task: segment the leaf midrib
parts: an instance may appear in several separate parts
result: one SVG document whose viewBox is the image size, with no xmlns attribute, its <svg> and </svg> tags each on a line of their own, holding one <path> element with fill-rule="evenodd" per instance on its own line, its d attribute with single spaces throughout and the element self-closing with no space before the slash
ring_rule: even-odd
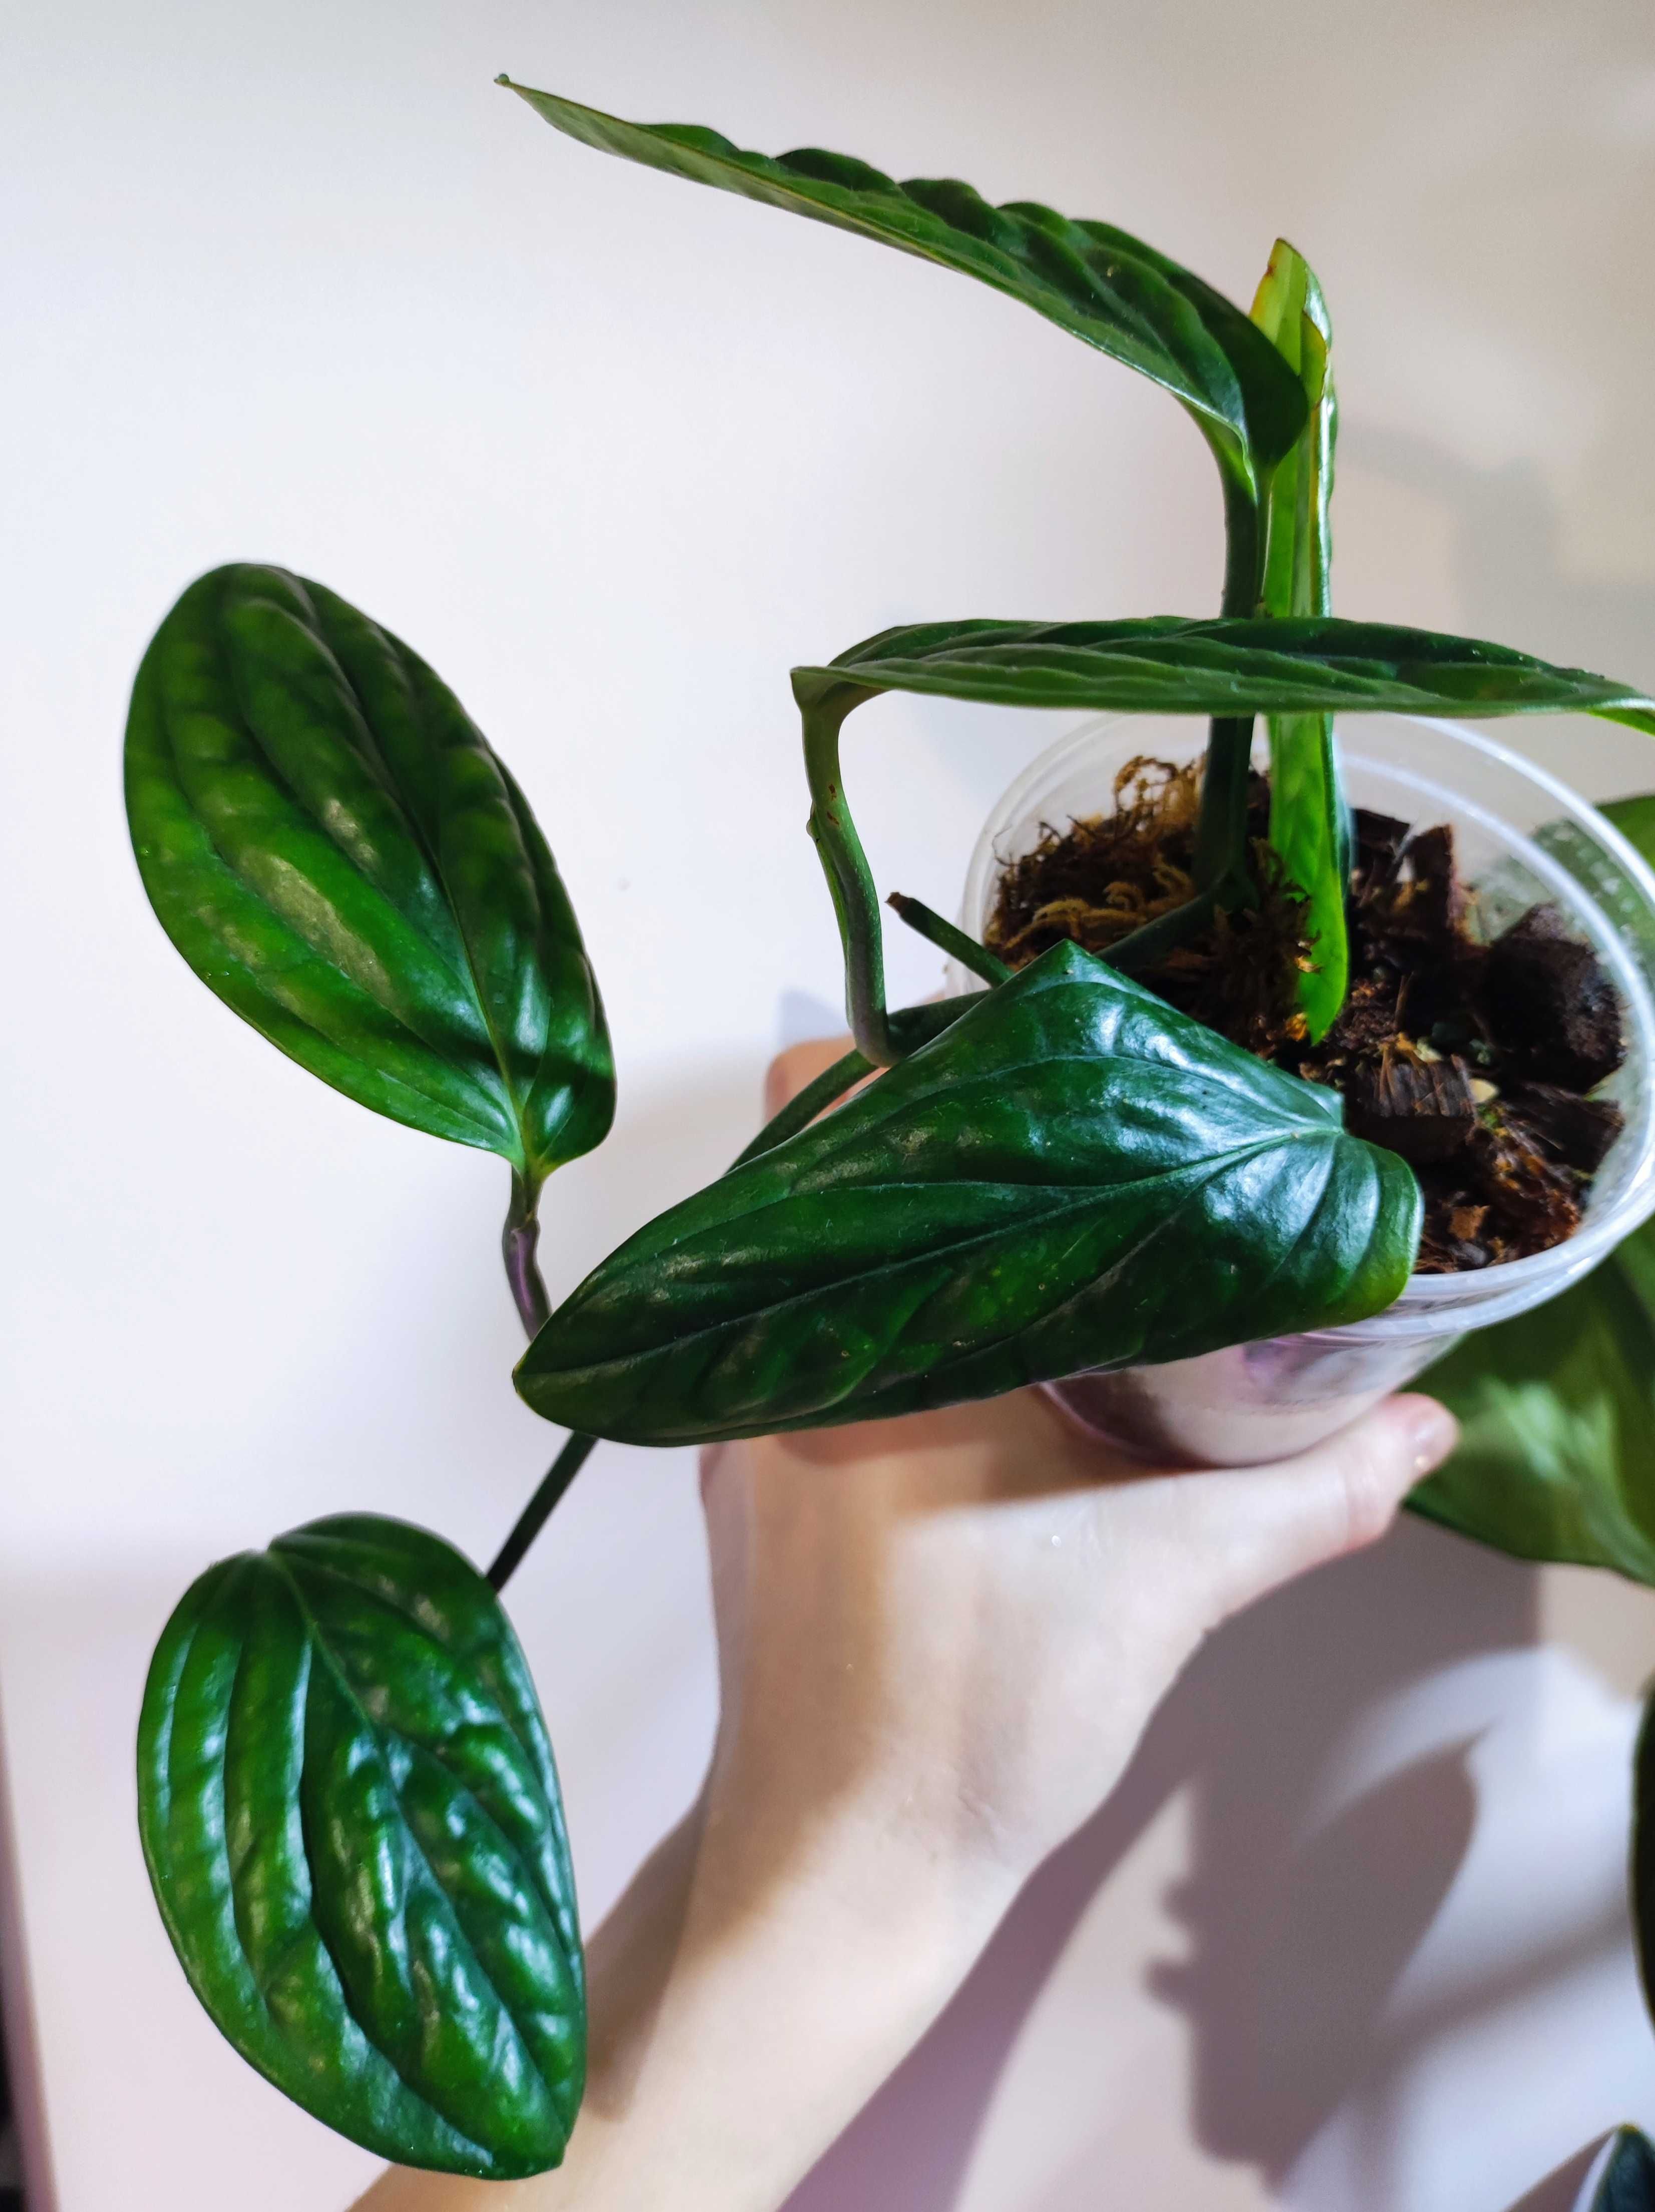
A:
<svg viewBox="0 0 1655 2212">
<path fill-rule="evenodd" d="M 456 971 L 448 953 L 365 875 L 325 820 L 294 786 L 271 756 L 248 704 L 235 654 L 223 650 L 223 660 L 245 729 L 256 748 L 262 768 L 283 798 L 321 835 L 360 881 L 393 911 L 470 1001 L 487 1041 L 526 1166 L 528 1151 L 525 1114 L 502 1050 L 498 1032 L 482 992 L 475 961 L 446 872 L 386 763 L 360 696 L 326 633 L 307 578 L 295 577 L 306 596 L 314 640 L 326 650 L 351 702 L 372 752 L 368 762 L 384 794 L 393 802 L 411 840 L 424 860 L 453 917 L 464 965 Z M 474 1068 L 420 1034 L 399 1011 L 372 1000 L 420 1049 L 440 1060 L 468 1085 L 476 1080 Z M 227 872 L 265 907 L 275 922 L 307 943 L 286 918 L 228 861 L 185 792 L 174 751 L 173 769 L 181 793 Z M 406 647 L 391 634 L 373 624 L 399 659 L 422 738 L 430 744 L 423 696 L 408 665 Z M 317 953 L 335 973 L 361 989 L 338 963 Z"/>
<path fill-rule="evenodd" d="M 372 1741 L 406 1840 L 435 1891 L 447 1904 L 453 1936 L 465 1946 L 466 1955 L 510 2027 L 526 2064 L 536 2073 L 556 2104 L 552 2084 L 547 2081 L 528 2047 L 512 2008 L 478 1954 L 450 1894 L 435 1872 L 406 1813 L 386 1750 L 385 1734 L 366 1709 L 305 1596 L 296 1574 L 279 1553 L 269 1550 L 263 1555 L 283 1577 L 302 1617 L 307 1644 L 319 1656 L 338 1692 L 356 1714 Z M 357 2013 L 350 1999 L 350 1984 L 313 1910 L 309 1918 L 333 1967 L 342 2001 L 371 2048 L 385 2061 L 411 2097 L 451 2130 L 460 2142 L 472 2144 L 479 2161 L 493 2167 L 498 2161 L 485 2145 L 474 2143 L 424 2092 L 408 2080 L 402 2069 Z M 490 1813 L 439 1757 L 438 1761 L 458 1790 L 470 1799 L 520 1866 L 522 1856 L 513 1840 L 500 1831 Z M 313 1898 L 316 1884 L 307 1845 L 306 1854 Z M 361 1594 L 362 1586 L 343 1576 L 349 1588 Z M 302 1784 L 305 1761 L 301 1755 L 300 1780 Z M 434 1641 L 423 1629 L 418 1630 L 426 1641 Z"/>
<path fill-rule="evenodd" d="M 645 1347 L 568 1368 L 544 1368 L 524 1365 L 530 1375 L 591 1373 L 622 1367 L 669 1349 L 746 1325 L 761 1316 L 780 1315 L 794 1307 L 832 1296 L 890 1273 L 955 1258 L 1010 1233 L 1032 1233 L 1088 1204 L 1105 1205 L 1111 1191 L 1141 1192 L 1147 1186 L 1183 1176 L 1191 1179 L 1191 1199 L 1213 1179 L 1263 1152 L 1307 1140 L 1330 1146 L 1347 1133 L 1330 1127 L 1324 1131 L 1303 1131 L 1287 1138 L 1270 1136 L 1229 1152 L 1216 1159 L 1190 1164 L 1099 1191 L 1091 1185 L 1073 1200 L 968 1236 L 958 1237 L 882 1264 L 837 1275 L 830 1281 L 671 1335 Z M 750 1221 L 794 1195 L 785 1193 L 739 1218 Z M 859 1192 L 877 1193 L 888 1188 L 899 1190 L 909 1186 L 879 1183 L 857 1186 Z M 1175 1219 L 1187 1201 L 1181 1200 L 1149 1233 Z M 1123 1255 L 1123 1263 L 1141 1247 L 1141 1239 Z"/>
</svg>

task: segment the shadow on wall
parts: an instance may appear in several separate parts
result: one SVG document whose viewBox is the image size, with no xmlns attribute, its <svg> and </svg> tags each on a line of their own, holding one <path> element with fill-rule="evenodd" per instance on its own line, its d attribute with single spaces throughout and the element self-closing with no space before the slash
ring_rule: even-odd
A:
<svg viewBox="0 0 1655 2212">
<path fill-rule="evenodd" d="M 1591 2160 L 1585 2136 L 1619 2118 L 1589 2086 L 1606 2037 L 1640 2033 L 1629 2002 L 1615 1781 L 1600 1788 L 1597 1821 L 1532 1929 L 1496 1875 L 1477 1895 L 1498 1914 L 1496 1954 L 1419 1995 L 1409 1971 L 1484 1829 L 1546 1891 L 1544 1777 L 1530 1764 L 1561 1665 L 1538 1650 L 1534 1571 L 1412 1522 L 1378 1548 L 1282 1591 L 1213 1638 L 1161 1711 L 1115 1798 L 1038 1874 L 934 2030 L 793 2196 L 787 2212 L 949 2212 L 958 2203 L 992 2099 L 1030 2014 L 1091 1901 L 1175 1790 L 1192 1790 L 1192 1874 L 1167 1902 L 1192 1939 L 1189 1962 L 1149 1970 L 1150 1990 L 1186 2014 L 1191 2039 L 1192 2130 L 1208 2158 L 1252 2166 L 1281 2202 L 1413 2212 L 1435 2196 L 1409 2172 L 1410 2070 L 1462 2038 L 1498 2037 L 1502 2015 L 1573 1988 L 1609 1990 L 1569 2086 L 1527 2100 L 1533 2042 L 1509 2044 L 1488 2092 L 1512 2100 L 1500 2122 L 1506 2155 L 1469 2189 L 1457 2200 L 1472 2212 L 1567 2212 Z M 1468 629 L 1634 681 L 1655 682 L 1655 590 L 1569 574 L 1559 505 L 1531 464 L 1481 469 L 1420 437 L 1348 424 L 1342 457 L 1391 484 L 1439 500 L 1451 518 L 1453 574 Z M 1328 1778 L 1382 1715 L 1410 1699 L 1437 1714 L 1407 1757 L 1327 1808 Z M 1026 2204 L 1028 2211 L 1077 2212 L 1095 2202 L 1101 2144 Z M 1609 1721 L 1591 1756 L 1607 1777 L 1620 1753 Z M 1591 1690 L 1564 1728 L 1591 1735 Z M 1120 2059 L 1099 2045 L 1100 2084 Z M 1483 1738 L 1508 1744 L 1480 1768 Z M 1482 1771 L 1500 1802 L 1478 1807 Z"/>
<path fill-rule="evenodd" d="M 1389 485 L 1435 499 L 1451 518 L 1451 572 L 1468 629 L 1566 664 L 1582 666 L 1622 679 L 1655 687 L 1655 586 L 1572 574 L 1564 559 L 1564 526 L 1561 507 L 1535 463 L 1524 459 L 1482 469 L 1419 434 L 1349 422 L 1341 430 L 1341 463 L 1370 473 Z"/>
<path fill-rule="evenodd" d="M 1512 2001 L 1577 1978 L 1626 1945 L 1616 1909 L 1620 1843 L 1605 1839 L 1610 1863 L 1559 1874 L 1567 1896 L 1526 1949 L 1527 1910 L 1503 1893 L 1495 1953 L 1397 2008 L 1396 1994 L 1481 1829 L 1473 1747 L 1486 1732 L 1515 1735 L 1518 1792 L 1553 1682 L 1537 1638 L 1535 1572 L 1422 1525 L 1407 1522 L 1378 1547 L 1290 1585 L 1213 1637 L 1161 1710 L 1116 1796 L 1031 1881 L 953 2004 L 790 2200 L 788 2212 L 949 2212 L 958 2201 L 986 2112 L 1030 2012 L 1086 1907 L 1172 1792 L 1192 1790 L 1192 1872 L 1167 1900 L 1192 1941 L 1188 1963 L 1148 1969 L 1150 1990 L 1186 2014 L 1191 2041 L 1193 2132 L 1209 2158 L 1251 2166 L 1282 2201 L 1379 2212 L 1422 2205 L 1397 2148 L 1411 2067 L 1462 2026 L 1475 2033 Z M 1594 2112 L 1537 2119 L 1525 2160 L 1523 2119 L 1500 2123 L 1506 2154 L 1526 2180 L 1598 2124 Z M 1093 2203 L 1105 2140 L 1062 2184 L 1024 2200 L 1031 2212 L 1079 2212 Z M 1302 2178 L 1293 2167 L 1343 2107 L 1336 2154 Z M 1490 2197 L 1488 2176 L 1461 2199 L 1469 2212 L 1502 2212 L 1518 2190 Z M 1123 2055 L 1098 2039 L 1099 2105 Z M 1502 2086 L 1521 2105 L 1522 2075 L 1508 2072 Z"/>
</svg>

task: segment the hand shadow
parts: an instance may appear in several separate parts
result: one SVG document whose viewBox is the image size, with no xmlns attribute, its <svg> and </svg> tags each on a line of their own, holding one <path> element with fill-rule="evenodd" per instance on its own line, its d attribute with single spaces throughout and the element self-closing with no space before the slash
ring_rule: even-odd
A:
<svg viewBox="0 0 1655 2212">
<path fill-rule="evenodd" d="M 1512 641 L 1558 661 L 1635 680 L 1655 681 L 1650 661 L 1655 624 L 1655 589 L 1647 582 L 1575 573 L 1567 554 L 1563 511 L 1537 465 L 1527 459 L 1482 467 L 1427 436 L 1357 421 L 1342 427 L 1341 461 L 1390 485 L 1427 497 L 1439 505 L 1449 520 L 1451 572 L 1469 632 Z"/>
<path fill-rule="evenodd" d="M 938 2023 L 788 2200 L 788 2212 L 946 2212 L 957 2201 L 986 2112 L 1023 2024 L 1087 1905 L 1172 1792 L 1188 1782 L 1194 1789 L 1194 1870 L 1171 1902 L 1195 1943 L 1187 1966 L 1151 1970 L 1150 1986 L 1188 2013 L 1192 2041 L 1196 2134 L 1211 2155 L 1252 2163 L 1275 2183 L 1372 2063 L 1383 2008 L 1462 1863 L 1476 1814 L 1463 1735 L 1416 1759 L 1323 1818 L 1326 1778 L 1361 1722 L 1415 1685 L 1483 1655 L 1512 1652 L 1536 1642 L 1536 1595 L 1534 1571 L 1415 1522 L 1405 1522 L 1379 1546 L 1287 1586 L 1210 1638 L 1157 1716 L 1129 1773 L 1106 1806 L 1040 1869 Z M 1106 2076 L 1118 2055 L 1100 2046 L 1097 2068 Z"/>
</svg>

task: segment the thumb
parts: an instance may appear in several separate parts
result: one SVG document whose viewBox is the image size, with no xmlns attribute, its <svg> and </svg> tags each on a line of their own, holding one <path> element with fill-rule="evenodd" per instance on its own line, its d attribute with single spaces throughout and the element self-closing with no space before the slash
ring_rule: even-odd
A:
<svg viewBox="0 0 1655 2212">
<path fill-rule="evenodd" d="M 1181 1477 L 1179 1482 L 1202 1526 L 1198 1551 L 1212 1576 L 1207 1597 L 1210 1626 L 1301 1572 L 1373 1541 L 1387 1530 L 1408 1491 L 1449 1457 L 1458 1439 L 1458 1424 L 1444 1406 L 1421 1394 L 1390 1398 L 1346 1430 L 1294 1459 L 1240 1470 Z"/>
</svg>

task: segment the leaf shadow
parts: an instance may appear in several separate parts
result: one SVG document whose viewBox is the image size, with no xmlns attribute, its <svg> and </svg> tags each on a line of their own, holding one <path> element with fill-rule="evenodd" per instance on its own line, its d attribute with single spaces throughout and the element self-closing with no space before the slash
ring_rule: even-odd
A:
<svg viewBox="0 0 1655 2212">
<path fill-rule="evenodd" d="M 1342 430 L 1341 459 L 1400 489 L 1427 495 L 1445 510 L 1449 524 L 1449 558 L 1454 586 L 1472 634 L 1514 641 L 1549 659 L 1635 681 L 1655 681 L 1651 641 L 1655 635 L 1655 586 L 1578 572 L 1568 560 L 1562 511 L 1536 464 L 1526 459 L 1482 467 L 1420 434 L 1352 421 Z"/>
<path fill-rule="evenodd" d="M 1377 2054 L 1384 2004 L 1437 1914 L 1470 1844 L 1476 1811 L 1476 1793 L 1464 1761 L 1469 1744 L 1457 1743 L 1402 1769 L 1350 1806 L 1301 1850 L 1284 1833 L 1278 1846 L 1292 1883 L 1281 1914 L 1236 1915 L 1216 1850 L 1204 1856 L 1202 1874 L 1168 1900 L 1199 1939 L 1194 1963 L 1151 1967 L 1151 1990 L 1186 2013 L 1197 2028 L 1198 2048 L 1208 2061 L 1197 2071 L 1196 2126 L 1208 2150 L 1247 2160 L 1277 2183 Z M 1202 1808 L 1217 1838 L 1235 1825 L 1208 1794 Z"/>
</svg>

